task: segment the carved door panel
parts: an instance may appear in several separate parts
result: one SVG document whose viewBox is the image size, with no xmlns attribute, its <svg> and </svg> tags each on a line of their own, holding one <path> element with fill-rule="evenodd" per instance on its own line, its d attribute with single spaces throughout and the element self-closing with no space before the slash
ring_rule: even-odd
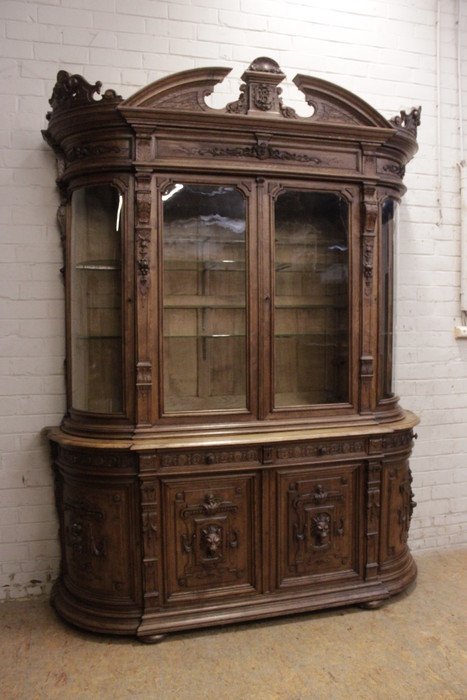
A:
<svg viewBox="0 0 467 700">
<path fill-rule="evenodd" d="M 134 531 L 133 519 L 135 510 L 136 495 L 131 484 L 99 486 L 65 477 L 63 489 L 63 538 L 65 550 L 64 572 L 67 586 L 79 593 L 80 588 L 86 590 L 88 595 L 94 593 L 107 602 L 111 599 L 116 600 L 134 599 L 135 595 L 136 547 L 131 535 Z"/>
<path fill-rule="evenodd" d="M 383 563 L 403 553 L 406 549 L 411 518 L 415 504 L 413 498 L 414 494 L 411 487 L 412 477 L 408 459 L 402 459 L 388 462 L 383 471 L 383 501 L 382 526 L 383 539 L 381 553 Z"/>
<path fill-rule="evenodd" d="M 304 578 L 333 577 L 351 573 L 351 575 L 360 574 L 358 543 L 359 513 L 361 509 L 360 480 L 361 464 L 353 464 L 332 468 L 311 468 L 306 470 L 282 471 L 278 474 L 279 512 L 279 544 L 278 561 L 279 585 L 294 585 L 299 578 L 302 584 Z"/>
<path fill-rule="evenodd" d="M 203 478 L 181 479 L 177 478 L 164 480 L 162 484 L 162 504 L 165 527 L 163 538 L 165 562 L 167 600 L 179 598 L 197 600 L 201 598 L 245 592 L 254 592 L 256 585 L 258 523 L 257 512 L 257 476 L 252 474 L 232 477 L 226 476 Z"/>
</svg>

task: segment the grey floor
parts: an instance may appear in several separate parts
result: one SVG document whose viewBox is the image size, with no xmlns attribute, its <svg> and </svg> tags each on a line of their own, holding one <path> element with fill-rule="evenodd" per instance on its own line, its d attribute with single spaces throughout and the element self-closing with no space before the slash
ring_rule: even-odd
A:
<svg viewBox="0 0 467 700">
<path fill-rule="evenodd" d="M 0 605 L 0 696 L 3 700 L 70 699 L 129 698 L 168 700 L 265 700 L 412 699 L 435 700 L 451 698 L 467 699 L 467 547 L 415 554 L 419 572 L 418 583 L 379 610 L 369 611 L 352 608 L 296 616 L 267 622 L 253 623 L 172 635 L 159 645 L 147 646 L 135 640 L 96 636 L 72 628 L 59 620 L 45 599 L 9 602 Z"/>
</svg>

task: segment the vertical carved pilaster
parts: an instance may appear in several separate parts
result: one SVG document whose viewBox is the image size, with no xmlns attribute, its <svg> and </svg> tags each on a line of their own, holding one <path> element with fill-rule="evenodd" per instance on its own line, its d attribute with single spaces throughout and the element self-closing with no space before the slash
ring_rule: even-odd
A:
<svg viewBox="0 0 467 700">
<path fill-rule="evenodd" d="M 407 469 L 406 478 L 401 483 L 399 489 L 401 496 L 401 506 L 399 510 L 400 539 L 401 543 L 406 544 L 408 539 L 410 524 L 412 517 L 413 511 L 417 504 L 414 500 L 414 494 L 412 488 L 412 474 L 410 468 L 407 463 Z"/>
<path fill-rule="evenodd" d="M 67 246 L 66 241 L 67 237 L 66 232 L 67 227 L 66 220 L 67 205 L 69 201 L 69 195 L 67 190 L 64 186 L 60 186 L 60 202 L 58 207 L 56 216 L 58 225 L 63 257 L 63 266 L 60 271 L 65 280 L 67 257 Z"/>
<path fill-rule="evenodd" d="M 366 541 L 365 564 L 365 576 L 366 580 L 374 578 L 378 575 L 379 557 L 379 541 L 381 509 L 381 482 L 382 464 L 379 459 L 370 460 L 367 466 L 366 497 L 365 533 Z M 370 452 L 372 451 L 372 447 L 370 443 Z"/>
<path fill-rule="evenodd" d="M 140 294 L 144 296 L 148 293 L 150 286 L 150 254 L 151 232 L 151 175 L 148 173 L 139 173 L 136 177 L 136 220 L 135 224 L 136 232 L 136 255 L 138 278 L 138 285 Z"/>
<path fill-rule="evenodd" d="M 143 548 L 143 585 L 145 605 L 145 612 L 158 606 L 159 602 L 159 573 L 158 566 L 159 558 L 158 554 L 159 540 L 157 484 L 155 478 L 148 473 L 154 471 L 154 457 L 141 455 L 140 460 L 140 470 L 142 479 L 140 484 L 141 500 L 141 525 Z"/>
<path fill-rule="evenodd" d="M 361 245 L 362 249 L 362 266 L 364 286 L 364 291 L 366 295 L 371 295 L 373 285 L 374 269 L 374 248 L 377 224 L 378 216 L 378 204 L 376 196 L 376 188 L 372 187 L 366 187 L 364 192 L 363 209 L 363 225 Z"/>
<path fill-rule="evenodd" d="M 135 250 L 137 285 L 137 348 L 136 371 L 137 399 L 137 419 L 139 425 L 150 425 L 152 421 L 152 367 L 151 354 L 152 350 L 151 335 L 152 326 L 151 321 L 151 296 L 149 292 L 151 285 L 151 258 L 154 245 L 152 238 L 152 221 L 153 217 L 152 204 L 152 177 L 151 172 L 144 170 L 137 173 L 135 177 Z M 150 147 L 150 136 L 145 139 L 137 138 L 137 152 L 146 155 Z"/>
<path fill-rule="evenodd" d="M 365 187 L 362 208 L 361 253 L 361 266 L 362 274 L 361 278 L 362 322 L 360 368 L 360 383 L 361 389 L 360 402 L 362 411 L 370 411 L 374 409 L 376 402 L 376 393 L 374 369 L 374 359 L 376 352 L 376 328 L 377 318 L 375 268 L 375 243 L 378 225 L 378 210 L 377 191 L 375 187 Z"/>
</svg>

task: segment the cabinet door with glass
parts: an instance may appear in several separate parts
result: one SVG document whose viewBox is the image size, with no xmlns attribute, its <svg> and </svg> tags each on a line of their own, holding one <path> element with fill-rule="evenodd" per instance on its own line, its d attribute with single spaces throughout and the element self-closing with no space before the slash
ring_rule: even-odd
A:
<svg viewBox="0 0 467 700">
<path fill-rule="evenodd" d="M 73 413 L 91 413 L 99 415 L 123 416 L 125 412 L 125 398 L 126 393 L 125 368 L 129 361 L 124 355 L 130 351 L 123 341 L 127 325 L 123 310 L 122 300 L 125 289 L 125 277 L 123 247 L 124 195 L 115 185 L 98 183 L 76 188 L 71 194 L 71 233 L 68 249 L 70 283 L 69 288 L 69 368 L 68 373 L 69 395 L 69 405 Z"/>
<path fill-rule="evenodd" d="M 352 252 L 352 218 L 355 214 L 348 193 L 344 196 L 341 192 L 282 185 L 272 189 L 271 216 L 270 264 L 271 314 L 270 409 L 274 412 L 304 412 L 312 408 L 322 411 L 331 406 L 349 407 L 354 398 L 351 375 L 351 356 L 355 335 L 350 334 L 353 323 L 351 266 Z"/>
<path fill-rule="evenodd" d="M 254 189 L 224 184 L 180 182 L 172 181 L 162 195 L 162 361 L 163 411 L 164 415 L 203 412 L 245 412 L 261 417 L 256 398 L 258 393 L 266 396 L 264 416 L 289 412 L 309 412 L 311 407 L 341 406 L 349 408 L 352 399 L 351 370 L 351 321 L 350 236 L 352 211 L 350 200 L 339 192 L 272 185 L 269 213 L 255 223 L 248 210 Z M 262 257 L 259 266 L 256 257 L 257 250 Z M 259 374 L 257 367 L 267 368 Z"/>
<path fill-rule="evenodd" d="M 255 414 L 255 398 L 251 386 L 256 354 L 254 326 L 256 322 L 248 303 L 256 295 L 256 280 L 254 238 L 251 225 L 251 188 L 223 182 L 192 183 L 181 180 L 166 186 L 162 195 L 162 328 L 161 339 L 162 370 L 161 374 L 163 414 L 232 413 Z"/>
</svg>

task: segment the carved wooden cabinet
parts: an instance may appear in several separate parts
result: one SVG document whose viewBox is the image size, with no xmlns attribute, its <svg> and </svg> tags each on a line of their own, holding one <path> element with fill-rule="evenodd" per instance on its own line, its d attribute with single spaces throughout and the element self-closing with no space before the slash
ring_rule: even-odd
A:
<svg viewBox="0 0 467 700">
<path fill-rule="evenodd" d="M 273 59 L 259 58 L 245 71 L 239 99 L 222 109 L 209 108 L 204 99 L 230 70 L 223 68 L 189 70 L 155 82 L 126 100 L 65 71 L 59 71 L 44 136 L 58 156 L 59 222 L 65 254 L 67 411 L 61 426 L 47 430 L 53 448 L 62 555 L 61 573 L 54 591 L 54 605 L 65 619 L 88 630 L 136 635 L 149 642 L 170 631 L 249 620 L 354 603 L 375 605 L 406 587 L 417 573 L 406 542 L 413 506 L 409 460 L 417 418 L 401 409 L 392 388 L 394 245 L 405 164 L 415 154 L 419 108 L 388 121 L 354 94 L 322 80 L 298 74 L 294 81 L 311 109 L 305 118 L 283 104 L 279 84 L 285 77 Z"/>
</svg>

